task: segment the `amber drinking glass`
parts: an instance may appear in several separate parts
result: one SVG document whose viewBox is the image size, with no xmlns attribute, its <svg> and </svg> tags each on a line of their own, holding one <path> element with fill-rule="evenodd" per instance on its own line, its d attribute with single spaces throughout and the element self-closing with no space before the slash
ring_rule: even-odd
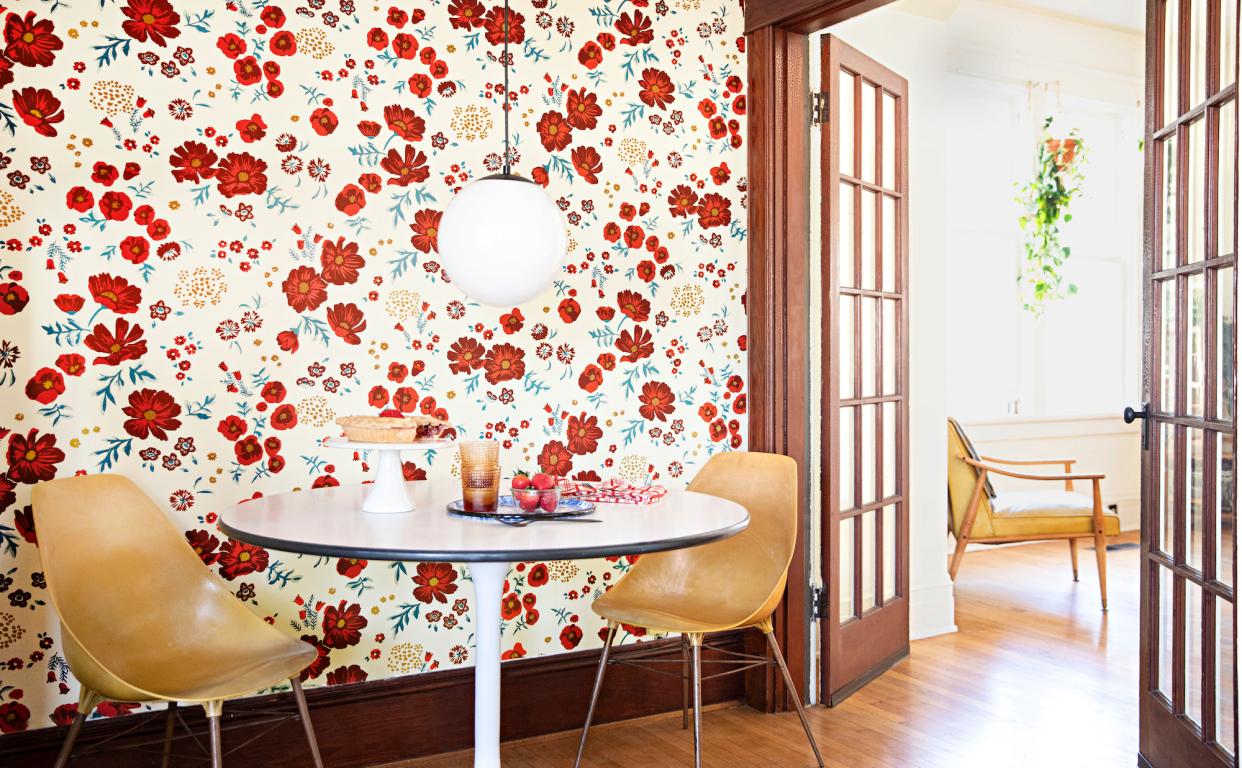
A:
<svg viewBox="0 0 1242 768">
<path fill-rule="evenodd" d="M 480 512 L 493 512 L 498 510 L 498 500 L 501 471 L 498 461 L 499 443 L 495 441 L 468 441 L 460 444 L 462 490 L 463 494 L 463 507 L 465 511 Z"/>
</svg>

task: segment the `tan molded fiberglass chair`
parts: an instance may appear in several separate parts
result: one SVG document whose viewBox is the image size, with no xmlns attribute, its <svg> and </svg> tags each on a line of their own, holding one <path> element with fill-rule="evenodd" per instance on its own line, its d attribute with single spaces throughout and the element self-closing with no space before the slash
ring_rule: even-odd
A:
<svg viewBox="0 0 1242 768">
<path fill-rule="evenodd" d="M 731 452 L 712 456 L 686 490 L 727 499 L 742 505 L 750 514 L 750 523 L 742 533 L 721 541 L 680 550 L 643 555 L 620 581 L 592 604 L 593 611 L 608 620 L 608 632 L 575 765 L 580 762 L 614 638 L 621 623 L 645 628 L 652 632 L 681 633 L 683 656 L 683 729 L 686 725 L 685 704 L 688 686 L 693 685 L 695 767 L 701 766 L 701 651 L 706 633 L 754 626 L 764 632 L 774 658 L 724 652 L 734 659 L 714 662 L 738 665 L 732 672 L 777 662 L 820 766 L 824 765 L 773 631 L 772 615 L 782 597 L 796 541 L 798 476 L 796 461 L 786 456 L 761 453 Z M 692 666 L 692 674 L 686 675 L 686 665 Z"/>
<path fill-rule="evenodd" d="M 211 766 L 221 767 L 220 718 L 225 700 L 290 680 L 315 765 L 323 768 L 299 680 L 299 672 L 315 659 L 317 650 L 257 618 L 215 578 L 160 509 L 133 483 L 122 476 L 106 474 L 65 478 L 39 484 L 33 490 L 33 509 L 48 589 L 61 623 L 65 658 L 81 687 L 78 711 L 55 767 L 64 768 L 86 717 L 103 701 L 138 702 L 169 702 L 163 765 L 167 766 L 177 702 L 201 703 L 210 724 Z"/>
<path fill-rule="evenodd" d="M 1099 485 L 1105 476 L 1101 474 L 1072 474 L 1073 459 L 1011 460 L 979 456 L 958 422 L 948 419 L 948 487 L 950 510 L 949 528 L 957 543 L 948 571 L 954 580 L 968 543 L 996 544 L 1023 541 L 1068 539 L 1074 578 L 1078 578 L 1077 539 L 1094 538 L 1103 609 L 1107 611 L 1106 568 L 1106 537 L 1120 534 L 1118 516 L 1104 513 Z M 1064 490 L 1046 490 L 997 493 L 992 490 L 989 473 L 1029 480 L 1045 480 L 1064 483 Z M 1060 465 L 1064 467 L 1065 475 L 1030 475 L 999 468 L 987 463 L 1014 466 Z M 1093 493 L 1091 498 L 1073 491 L 1074 480 L 1092 481 Z"/>
</svg>

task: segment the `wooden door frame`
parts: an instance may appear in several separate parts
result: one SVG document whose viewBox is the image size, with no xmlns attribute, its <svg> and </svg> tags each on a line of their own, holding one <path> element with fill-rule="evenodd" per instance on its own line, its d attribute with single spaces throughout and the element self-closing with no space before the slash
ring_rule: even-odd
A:
<svg viewBox="0 0 1242 768">
<path fill-rule="evenodd" d="M 810 34 L 889 3 L 894 0 L 750 0 L 745 9 L 748 80 L 748 282 L 749 450 L 777 453 L 796 459 L 802 479 L 819 460 L 811 455 L 810 420 L 812 398 L 819 395 L 810 385 L 809 341 L 810 335 L 810 242 L 808 113 Z M 776 613 L 775 632 L 802 700 L 808 699 L 805 687 L 810 661 L 809 625 L 811 620 L 810 561 L 806 544 L 810 528 L 810 492 L 805 486 L 799 489 L 799 534 L 784 598 Z M 788 711 L 789 705 L 784 686 L 768 668 L 746 673 L 746 702 L 760 711 Z M 747 651 L 763 653 L 763 641 L 757 632 L 747 632 Z"/>
</svg>

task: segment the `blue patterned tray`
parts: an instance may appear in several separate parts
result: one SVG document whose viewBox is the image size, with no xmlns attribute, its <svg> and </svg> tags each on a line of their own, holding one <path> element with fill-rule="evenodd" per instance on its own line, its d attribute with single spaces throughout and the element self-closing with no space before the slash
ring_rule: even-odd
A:
<svg viewBox="0 0 1242 768">
<path fill-rule="evenodd" d="M 446 508 L 449 513 L 459 516 L 476 518 L 495 519 L 503 521 L 518 521 L 534 519 L 546 519 L 584 516 L 595 511 L 596 507 L 593 503 L 577 499 L 562 498 L 555 512 L 536 511 L 526 512 L 519 509 L 512 495 L 498 497 L 499 507 L 496 512 L 483 512 L 465 511 L 462 499 L 449 503 Z"/>
</svg>

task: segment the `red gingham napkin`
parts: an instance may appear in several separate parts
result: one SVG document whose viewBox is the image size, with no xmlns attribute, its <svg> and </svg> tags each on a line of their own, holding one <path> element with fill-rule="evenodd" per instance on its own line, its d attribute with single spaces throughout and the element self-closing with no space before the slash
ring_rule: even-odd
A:
<svg viewBox="0 0 1242 768">
<path fill-rule="evenodd" d="M 636 486 L 614 477 L 594 487 L 589 485 L 565 480 L 561 481 L 562 496 L 597 502 L 624 504 L 650 504 L 658 501 L 667 494 L 667 489 L 660 485 L 644 486 Z"/>
</svg>

